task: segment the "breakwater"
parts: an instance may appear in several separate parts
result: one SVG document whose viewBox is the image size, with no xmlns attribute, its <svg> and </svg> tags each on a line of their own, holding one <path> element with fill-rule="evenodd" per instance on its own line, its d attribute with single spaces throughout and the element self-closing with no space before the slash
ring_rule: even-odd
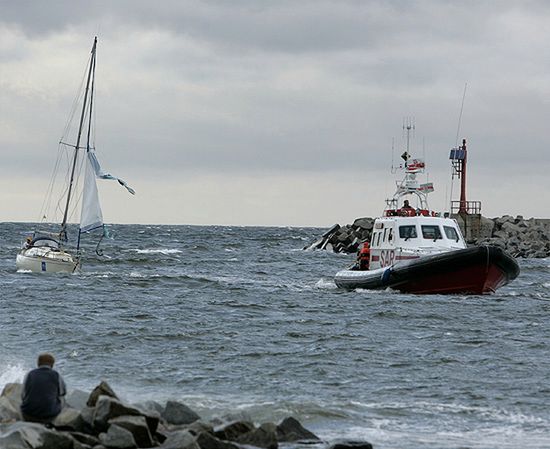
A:
<svg viewBox="0 0 550 449">
<path fill-rule="evenodd" d="M 509 215 L 493 218 L 487 218 L 480 215 L 474 215 L 462 216 L 458 215 L 453 217 L 457 220 L 468 244 L 473 245 L 495 245 L 502 248 L 513 256 L 519 258 L 544 258 L 550 256 L 550 220 L 533 218 L 525 219 L 521 216 L 514 217 Z M 356 219 L 353 223 L 342 226 L 335 224 L 317 240 L 311 244 L 307 245 L 304 249 L 309 250 L 321 249 L 341 253 L 356 253 L 363 242 L 370 241 L 375 218 L 364 217 Z"/>
<path fill-rule="evenodd" d="M 93 448 L 112 449 L 152 448 L 167 449 L 238 449 L 244 445 L 265 449 L 277 449 L 281 443 L 287 447 L 306 445 L 313 447 L 332 449 L 372 449 L 372 445 L 365 441 L 342 441 L 326 442 L 302 426 L 298 420 L 290 416 L 283 419 L 280 423 L 266 422 L 256 425 L 253 421 L 227 416 L 205 421 L 191 408 L 181 402 L 168 401 L 163 405 L 152 400 L 139 404 L 127 404 L 120 400 L 111 387 L 105 382 L 101 382 L 90 394 L 74 389 L 68 397 L 63 410 L 52 423 L 46 425 L 21 421 L 20 412 L 22 383 L 7 383 L 0 396 L 0 447 L 10 449 L 89 449 Z"/>
</svg>

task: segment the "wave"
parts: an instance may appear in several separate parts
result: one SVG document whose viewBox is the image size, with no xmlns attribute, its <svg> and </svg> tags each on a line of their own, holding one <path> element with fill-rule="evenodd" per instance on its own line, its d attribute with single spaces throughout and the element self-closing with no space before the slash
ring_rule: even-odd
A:
<svg viewBox="0 0 550 449">
<path fill-rule="evenodd" d="M 5 366 L 0 367 L 0 392 L 4 388 L 6 384 L 11 383 L 21 383 L 27 371 L 28 370 L 19 363 L 11 364 L 10 363 Z"/>
<path fill-rule="evenodd" d="M 157 249 L 135 249 L 131 250 L 139 254 L 165 254 L 163 255 L 182 253 L 182 251 L 177 249 L 163 248 L 159 248 Z"/>
</svg>

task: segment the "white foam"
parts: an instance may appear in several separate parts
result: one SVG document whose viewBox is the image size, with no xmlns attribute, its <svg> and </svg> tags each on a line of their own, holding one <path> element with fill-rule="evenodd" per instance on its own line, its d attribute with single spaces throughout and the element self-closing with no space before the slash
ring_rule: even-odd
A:
<svg viewBox="0 0 550 449">
<path fill-rule="evenodd" d="M 182 251 L 177 249 L 163 248 L 160 248 L 156 249 L 135 249 L 134 251 L 138 253 L 139 254 L 165 254 L 163 255 L 171 254 L 182 253 Z"/>
<path fill-rule="evenodd" d="M 8 364 L 0 366 L 0 390 L 2 390 L 7 383 L 20 383 L 22 382 L 27 370 L 22 365 L 18 364 Z"/>
<path fill-rule="evenodd" d="M 327 280 L 323 278 L 322 278 L 315 283 L 315 287 L 319 289 L 328 290 L 337 289 L 337 287 L 333 280 Z"/>
</svg>

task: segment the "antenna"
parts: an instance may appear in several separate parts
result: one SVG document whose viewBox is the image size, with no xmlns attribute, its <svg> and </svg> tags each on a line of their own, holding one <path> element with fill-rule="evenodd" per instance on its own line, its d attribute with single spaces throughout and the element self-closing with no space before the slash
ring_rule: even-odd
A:
<svg viewBox="0 0 550 449">
<path fill-rule="evenodd" d="M 395 173 L 394 160 L 394 148 L 395 150 L 394 141 L 395 140 L 392 136 L 392 151 L 391 168 L 391 172 L 392 174 Z"/>
<path fill-rule="evenodd" d="M 403 130 L 404 136 L 406 132 L 406 150 L 402 157 L 405 161 L 405 166 L 407 166 L 407 161 L 410 155 L 410 138 L 411 132 L 412 130 L 414 134 L 415 127 L 414 120 L 413 118 L 409 116 L 410 117 L 405 117 L 403 120 Z"/>
<path fill-rule="evenodd" d="M 461 106 L 458 123 L 457 128 L 457 132 L 455 142 L 455 146 L 458 147 L 458 142 L 461 124 L 462 114 L 463 116 L 463 110 L 465 98 L 467 87 L 467 83 L 465 83 L 464 88 Z"/>
</svg>

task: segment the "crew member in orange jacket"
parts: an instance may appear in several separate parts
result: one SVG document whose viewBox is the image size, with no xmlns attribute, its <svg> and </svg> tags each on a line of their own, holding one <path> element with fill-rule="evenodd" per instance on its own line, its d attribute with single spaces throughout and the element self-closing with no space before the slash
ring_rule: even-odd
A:
<svg viewBox="0 0 550 449">
<path fill-rule="evenodd" d="M 362 247 L 358 254 L 357 263 L 358 261 L 359 270 L 367 270 L 369 269 L 370 259 L 370 246 L 368 242 L 365 242 Z"/>
</svg>

